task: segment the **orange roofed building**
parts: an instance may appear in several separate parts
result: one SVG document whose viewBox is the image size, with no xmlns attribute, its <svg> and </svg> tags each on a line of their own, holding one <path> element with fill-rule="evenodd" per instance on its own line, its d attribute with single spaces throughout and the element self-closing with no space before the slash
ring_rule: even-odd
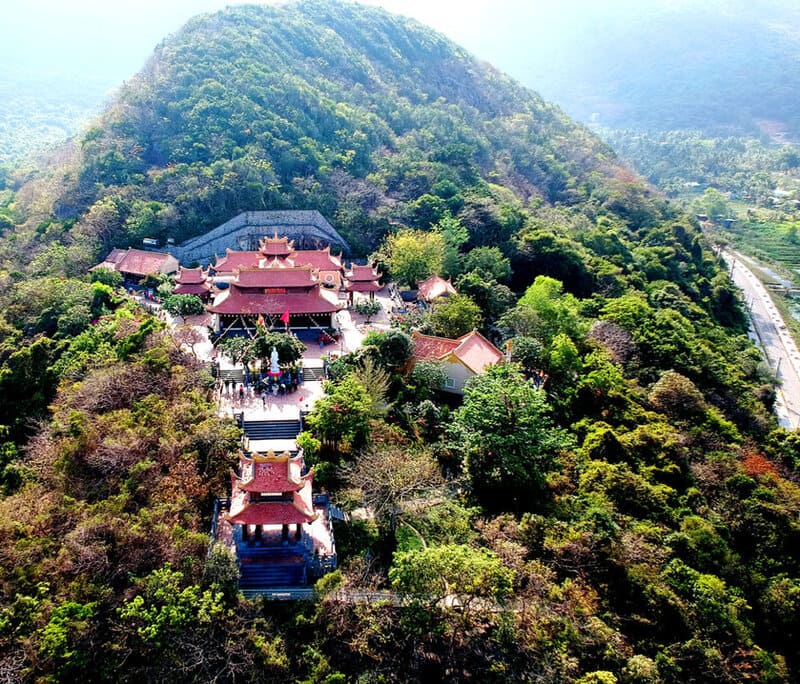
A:
<svg viewBox="0 0 800 684">
<path fill-rule="evenodd" d="M 447 297 L 454 294 L 458 294 L 456 290 L 449 279 L 445 280 L 439 276 L 434 274 L 424 281 L 418 283 L 418 287 L 417 298 L 429 303 L 438 298 L 443 296 Z"/>
<path fill-rule="evenodd" d="M 231 498 L 218 502 L 212 532 L 214 538 L 229 547 L 236 555 L 240 570 L 240 588 L 247 593 L 261 593 L 275 587 L 304 586 L 312 579 L 334 569 L 337 562 L 330 515 L 330 505 L 326 494 L 312 494 L 313 471 L 305 471 L 302 450 L 295 455 L 289 452 L 260 454 L 241 451 L 238 472 L 231 472 Z"/>
<path fill-rule="evenodd" d="M 129 248 L 127 250 L 119 249 L 113 249 L 102 262 L 94 266 L 91 270 L 103 268 L 116 271 L 122 274 L 124 281 L 126 285 L 138 285 L 140 280 L 149 275 L 166 275 L 176 272 L 179 266 L 178 260 L 170 254 Z"/>
<path fill-rule="evenodd" d="M 477 331 L 473 331 L 456 339 L 426 335 L 416 332 L 412 334 L 414 349 L 412 362 L 424 360 L 442 362 L 446 375 L 444 391 L 462 395 L 467 380 L 476 375 L 483 373 L 486 367 L 498 364 L 505 357 L 496 347 Z"/>
</svg>

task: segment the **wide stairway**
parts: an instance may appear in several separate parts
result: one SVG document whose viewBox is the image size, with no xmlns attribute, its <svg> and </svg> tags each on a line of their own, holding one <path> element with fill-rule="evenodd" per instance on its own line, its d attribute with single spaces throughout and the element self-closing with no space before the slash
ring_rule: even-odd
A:
<svg viewBox="0 0 800 684">
<path fill-rule="evenodd" d="M 232 382 L 233 383 L 244 383 L 245 378 L 244 369 L 219 369 L 218 379 L 224 383 Z"/>
<path fill-rule="evenodd" d="M 316 381 L 320 381 L 325 380 L 325 375 L 323 367 L 303 367 L 302 372 L 303 382 Z"/>
<path fill-rule="evenodd" d="M 297 437 L 301 430 L 301 424 L 299 420 L 246 421 L 243 422 L 242 427 L 246 437 L 250 440 L 256 441 L 261 440 L 284 440 L 293 439 Z"/>
<path fill-rule="evenodd" d="M 255 562 L 247 562 L 248 559 L 241 559 L 239 585 L 241 589 L 261 589 L 269 587 L 301 586 L 306 584 L 306 567 L 304 559 L 300 556 L 259 560 Z"/>
</svg>

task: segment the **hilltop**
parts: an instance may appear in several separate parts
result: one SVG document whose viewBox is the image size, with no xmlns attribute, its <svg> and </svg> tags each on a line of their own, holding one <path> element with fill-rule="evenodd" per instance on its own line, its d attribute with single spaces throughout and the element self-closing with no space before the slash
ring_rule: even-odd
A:
<svg viewBox="0 0 800 684">
<path fill-rule="evenodd" d="M 20 188 L 16 217 L 26 220 L 16 239 L 41 245 L 40 236 L 66 241 L 77 264 L 113 245 L 138 243 L 143 236 L 181 240 L 204 231 L 247 209 L 318 208 L 361 254 L 371 251 L 394 223 L 426 228 L 447 210 L 465 217 L 475 243 L 506 242 L 522 222 L 521 212 L 552 205 L 582 208 L 605 201 L 619 179 L 630 180 L 607 146 L 542 99 L 425 26 L 373 8 L 308 1 L 299 5 L 238 7 L 195 19 L 160 45 L 144 69 L 129 81 L 106 111 L 68 151 L 62 151 L 45 176 Z"/>
<path fill-rule="evenodd" d="M 368 7 L 315 1 L 277 7 L 239 7 L 196 19 L 165 42 L 89 130 L 29 179 L 14 177 L 0 198 L 0 671 L 11 681 L 259 681 L 272 678 L 299 682 L 516 681 L 600 683 L 796 681 L 800 442 L 774 420 L 774 377 L 750 341 L 741 300 L 697 224 L 625 169 L 603 143 L 541 98 L 421 25 Z M 412 309 L 395 298 L 378 312 L 366 296 L 347 312 L 359 341 L 339 340 L 313 404 L 290 396 L 286 406 L 304 418 L 296 445 L 341 512 L 334 523 L 337 570 L 318 581 L 308 602 L 247 601 L 239 591 L 239 564 L 224 548 L 208 546 L 215 498 L 230 496 L 237 444 L 248 449 L 208 368 L 225 356 L 237 378 L 275 345 L 294 362 L 311 350 L 266 326 L 249 302 L 274 305 L 286 288 L 233 281 L 248 305 L 232 311 L 248 333 L 215 340 L 218 357 L 208 354 L 208 318 L 189 326 L 164 321 L 164 311 L 202 311 L 201 300 L 175 296 L 174 281 L 150 273 L 141 281 L 165 299 L 157 316 L 128 294 L 118 271 L 86 271 L 110 247 L 140 244 L 142 237 L 183 240 L 248 209 L 318 209 L 349 242 L 353 254 L 377 259 L 367 277 L 410 286 L 433 274 L 448 278 L 458 293 Z M 464 357 L 463 344 L 473 349 L 463 397 L 452 396 L 441 361 Z M 337 330 L 313 329 L 309 342 L 318 356 Z M 289 492 L 253 492 L 257 503 L 284 504 Z M 476 343 L 498 365 L 474 365 Z M 320 289 L 309 268 L 298 268 L 310 288 Z M 430 355 L 415 347 L 416 332 L 428 340 Z"/>
</svg>

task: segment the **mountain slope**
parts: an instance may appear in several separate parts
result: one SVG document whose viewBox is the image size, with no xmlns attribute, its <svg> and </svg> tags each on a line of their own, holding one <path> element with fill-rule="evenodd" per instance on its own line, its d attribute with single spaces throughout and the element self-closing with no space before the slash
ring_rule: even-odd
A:
<svg viewBox="0 0 800 684">
<path fill-rule="evenodd" d="M 775 429 L 771 376 L 749 340 L 738 296 L 696 226 L 619 167 L 603 145 L 554 109 L 427 29 L 373 9 L 314 2 L 279 8 L 241 8 L 196 20 L 164 44 L 103 118 L 39 177 L 0 197 L 4 214 L 14 218 L 0 240 L 8 270 L 0 269 L 0 671 L 13 681 L 364 681 L 710 682 L 796 681 L 799 488 L 795 485 L 800 453 L 795 435 Z M 84 272 L 101 249 L 151 236 L 187 237 L 242 210 L 284 206 L 320 208 L 362 253 L 404 224 L 436 232 L 398 230 L 379 255 L 401 276 L 393 245 L 432 246 L 430 269 L 452 277 L 461 294 L 404 317 L 328 365 L 331 378 L 300 439 L 316 477 L 343 507 L 368 505 L 375 517 L 336 525 L 336 547 L 341 570 L 319 582 L 313 600 L 281 605 L 239 598 L 237 563 L 225 550 L 207 548 L 213 495 L 226 494 L 237 428 L 219 417 L 213 379 L 193 355 L 197 330 L 171 327 L 143 311 L 108 272 Z M 452 411 L 436 365 L 401 369 L 413 345 L 402 329 L 465 332 L 477 325 L 520 363 L 498 365 L 468 385 L 462 407 Z M 405 598 L 363 603 L 378 587 Z"/>
<path fill-rule="evenodd" d="M 426 227 L 447 208 L 456 213 L 510 214 L 531 201 L 575 205 L 589 200 L 622 172 L 609 149 L 554 107 L 431 30 L 373 8 L 316 2 L 278 7 L 239 7 L 195 19 L 160 46 L 144 70 L 127 84 L 107 112 L 76 146 L 68 163 L 54 165 L 58 172 L 19 194 L 29 216 L 28 229 L 48 221 L 48 239 L 68 228 L 82 247 L 73 251 L 96 255 L 113 244 L 135 243 L 145 236 L 184 239 L 219 224 L 244 209 L 315 208 L 323 212 L 361 254 L 374 248 L 393 222 Z M 476 219 L 471 227 L 475 241 L 495 241 L 496 236 Z M 513 199 L 497 190 L 500 185 L 513 191 Z"/>
</svg>

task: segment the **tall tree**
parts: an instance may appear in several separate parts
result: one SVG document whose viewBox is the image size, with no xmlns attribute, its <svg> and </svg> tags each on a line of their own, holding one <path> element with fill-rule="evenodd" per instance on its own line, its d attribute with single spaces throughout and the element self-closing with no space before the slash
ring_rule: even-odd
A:
<svg viewBox="0 0 800 684">
<path fill-rule="evenodd" d="M 413 288 L 419 282 L 434 274 L 442 273 L 446 249 L 446 242 L 440 233 L 417 230 L 404 229 L 388 237 L 384 247 L 386 258 L 393 276 L 396 280 Z"/>
<path fill-rule="evenodd" d="M 436 334 L 451 338 L 456 338 L 467 333 L 481 325 L 483 316 L 480 308 L 469 296 L 462 294 L 457 294 L 446 298 L 441 298 L 437 300 L 429 317 Z"/>
<path fill-rule="evenodd" d="M 553 425 L 545 393 L 537 389 L 525 379 L 517 365 L 504 364 L 489 368 L 485 375 L 474 376 L 466 385 L 463 405 L 455 413 L 451 432 L 456 448 L 464 455 L 468 477 L 474 494 L 484 505 L 495 510 L 518 510 L 535 505 L 537 495 L 544 494 L 546 474 L 558 468 L 558 453 L 573 446 L 573 439 L 569 434 Z"/>
</svg>

